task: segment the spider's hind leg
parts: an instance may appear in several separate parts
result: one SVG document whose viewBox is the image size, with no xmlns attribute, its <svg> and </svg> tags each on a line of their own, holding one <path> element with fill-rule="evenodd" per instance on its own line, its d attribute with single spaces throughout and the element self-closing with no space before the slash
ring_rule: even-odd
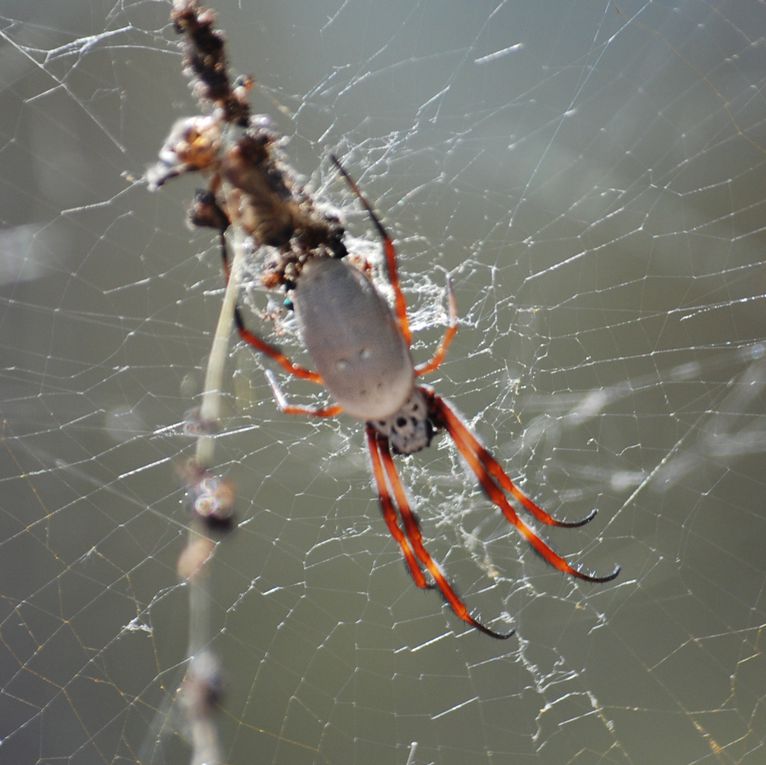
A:
<svg viewBox="0 0 766 765">
<path fill-rule="evenodd" d="M 341 174 L 370 217 L 383 243 L 386 262 L 388 280 L 394 292 L 396 318 L 403 337 L 408 347 L 411 343 L 411 332 L 407 312 L 406 301 L 399 282 L 397 262 L 397 254 L 393 241 L 369 202 L 359 188 L 357 184 L 343 166 L 337 157 L 333 154 L 330 159 Z"/>
<path fill-rule="evenodd" d="M 290 404 L 278 383 L 275 376 L 271 370 L 266 370 L 265 375 L 271 387 L 278 409 L 285 414 L 310 416 L 323 418 L 327 418 L 339 415 L 344 410 L 341 406 L 336 404 L 325 407 L 309 407 Z"/>
<path fill-rule="evenodd" d="M 458 326 L 458 322 L 457 303 L 451 279 L 448 275 L 445 290 L 447 298 L 449 322 L 438 347 L 429 361 L 415 368 L 416 375 L 421 376 L 432 372 L 439 368 L 446 357 L 449 348 L 457 332 Z"/>
<path fill-rule="evenodd" d="M 293 362 L 276 346 L 266 341 L 247 327 L 238 304 L 234 307 L 234 319 L 236 328 L 241 339 L 257 351 L 269 357 L 289 373 L 297 377 L 319 384 L 323 383 L 322 377 L 318 373 Z M 221 250 L 221 255 L 225 279 L 228 284 L 231 266 L 228 255 L 224 228 L 219 231 Z"/>
</svg>

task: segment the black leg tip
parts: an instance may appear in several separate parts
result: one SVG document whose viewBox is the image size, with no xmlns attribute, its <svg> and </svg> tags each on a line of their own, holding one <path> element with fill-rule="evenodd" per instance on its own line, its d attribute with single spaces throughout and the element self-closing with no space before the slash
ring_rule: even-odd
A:
<svg viewBox="0 0 766 765">
<path fill-rule="evenodd" d="M 567 528 L 577 528 L 585 525 L 591 521 L 597 515 L 598 511 L 595 507 L 587 516 L 580 520 L 576 521 L 569 522 L 565 521 L 558 521 L 556 524 L 557 526 Z"/>
</svg>

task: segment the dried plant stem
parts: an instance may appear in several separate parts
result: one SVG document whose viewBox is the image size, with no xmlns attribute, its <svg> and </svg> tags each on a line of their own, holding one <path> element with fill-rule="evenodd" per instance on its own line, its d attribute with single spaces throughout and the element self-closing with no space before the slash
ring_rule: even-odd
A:
<svg viewBox="0 0 766 765">
<path fill-rule="evenodd" d="M 236 326 L 242 339 L 298 376 L 320 382 L 319 375 L 292 363 L 277 349 L 246 328 L 237 307 L 241 265 L 251 241 L 254 248 L 268 248 L 271 256 L 260 278 L 265 287 L 292 289 L 308 257 L 345 258 L 344 229 L 338 217 L 316 207 L 311 195 L 297 182 L 280 152 L 277 139 L 260 118 L 252 117 L 247 95 L 253 85 L 252 77 L 233 77 L 229 71 L 225 36 L 215 28 L 215 14 L 195 0 L 172 0 L 171 23 L 182 39 L 183 67 L 200 110 L 198 114 L 176 120 L 165 140 L 155 164 L 145 173 L 148 187 L 154 191 L 172 179 L 191 172 L 203 176 L 207 187 L 198 190 L 188 214 L 191 225 L 228 234 L 233 255 L 230 268 L 225 245 L 221 248 L 227 285 L 207 364 L 199 412 L 188 425 L 196 431 L 195 456 L 182 467 L 191 513 L 186 544 L 178 559 L 178 575 L 189 587 L 189 623 L 186 673 L 177 700 L 185 713 L 192 765 L 219 765 L 224 761 L 215 711 L 221 698 L 221 666 L 211 647 L 213 639 L 212 564 L 222 534 L 233 529 L 235 493 L 230 483 L 214 471 L 217 434 L 222 416 L 222 393 L 231 332 Z"/>
<path fill-rule="evenodd" d="M 212 634 L 211 592 L 210 588 L 211 568 L 216 545 L 209 535 L 209 530 L 198 516 L 194 518 L 189 528 L 186 552 L 193 560 L 199 549 L 201 558 L 192 568 L 193 573 L 188 576 L 190 618 L 187 655 L 189 663 L 182 688 L 181 701 L 186 711 L 190 731 L 191 765 L 217 765 L 223 762 L 219 733 L 214 714 L 220 685 L 218 660 L 208 647 Z M 234 226 L 232 236 L 233 261 L 208 359 L 200 410 L 200 422 L 206 424 L 197 440 L 195 458 L 198 470 L 205 471 L 212 467 L 215 457 L 215 431 L 221 417 L 221 395 L 239 285 L 240 266 L 245 252 L 245 236 L 239 227 Z"/>
<path fill-rule="evenodd" d="M 200 422 L 218 424 L 221 416 L 221 393 L 230 338 L 234 322 L 234 314 L 239 288 L 239 274 L 244 256 L 244 245 L 245 237 L 239 226 L 232 226 L 232 247 L 234 256 L 208 360 L 200 411 Z M 209 468 L 213 465 L 215 446 L 215 434 L 202 433 L 198 439 L 196 450 L 196 462 L 202 468 Z"/>
</svg>

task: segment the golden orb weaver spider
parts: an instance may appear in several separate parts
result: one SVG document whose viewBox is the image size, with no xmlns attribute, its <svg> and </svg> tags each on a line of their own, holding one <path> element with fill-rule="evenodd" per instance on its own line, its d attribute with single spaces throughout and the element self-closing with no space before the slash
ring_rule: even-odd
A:
<svg viewBox="0 0 766 765">
<path fill-rule="evenodd" d="M 269 248 L 272 253 L 261 279 L 266 287 L 289 289 L 304 344 L 318 372 L 294 363 L 278 348 L 247 328 L 238 305 L 234 309 L 234 322 L 242 340 L 295 376 L 325 386 L 336 402 L 330 406 L 314 408 L 288 404 L 272 372 L 266 372 L 279 408 L 289 414 L 330 417 L 344 412 L 363 422 L 382 515 L 389 531 L 401 550 L 411 577 L 420 589 L 437 588 L 455 614 L 465 623 L 494 638 L 507 639 L 513 632 L 495 632 L 472 616 L 424 545 L 421 530 L 393 460 L 392 453 L 411 454 L 426 448 L 439 430 L 446 430 L 492 503 L 549 565 L 573 577 L 597 583 L 609 582 L 619 574 L 619 565 L 607 576 L 590 575 L 571 565 L 538 536 L 510 505 L 509 496 L 542 524 L 571 528 L 587 524 L 597 511 L 576 522 L 559 521 L 524 494 L 449 405 L 431 388 L 416 384 L 416 379 L 439 368 L 457 331 L 457 307 L 450 281 L 446 284 L 450 322 L 431 360 L 416 367 L 410 354 L 411 336 L 405 298 L 400 285 L 394 244 L 369 202 L 335 156 L 330 158 L 368 214 L 383 243 L 387 276 L 394 294 L 393 311 L 366 273 L 348 263 L 344 229 L 337 217 L 317 209 L 309 194 L 294 181 L 261 117 L 252 116 L 246 98 L 252 79 L 229 80 L 223 37 L 213 29 L 214 14 L 200 7 L 197 0 L 178 0 L 170 16 L 177 31 L 185 36 L 184 65 L 199 101 L 215 105 L 213 114 L 182 119 L 173 127 L 160 152 L 159 160 L 147 173 L 149 188 L 158 188 L 173 177 L 192 171 L 208 175 L 208 188 L 197 195 L 189 217 L 194 225 L 218 229 L 226 280 L 230 272 L 224 231 L 232 224 L 251 237 L 256 247 Z M 201 504 L 206 513 L 217 503 L 204 490 Z M 224 508 L 231 499 L 224 490 Z"/>
<path fill-rule="evenodd" d="M 590 575 L 571 565 L 536 534 L 511 506 L 507 494 L 544 525 L 572 528 L 587 524 L 596 514 L 595 508 L 586 518 L 572 522 L 557 520 L 522 492 L 451 407 L 431 388 L 415 384 L 415 379 L 439 368 L 457 331 L 456 299 L 449 279 L 446 288 L 450 322 L 431 360 L 415 367 L 410 356 L 411 333 L 405 299 L 399 282 L 395 244 L 364 195 L 336 157 L 330 158 L 368 214 L 383 243 L 387 275 L 395 296 L 393 311 L 368 276 L 338 257 L 311 257 L 305 261 L 291 292 L 303 342 L 318 371 L 314 372 L 292 362 L 282 351 L 247 328 L 238 307 L 234 317 L 241 340 L 271 358 L 290 374 L 325 386 L 337 403 L 315 408 L 289 404 L 270 370 L 266 373 L 279 409 L 286 414 L 329 417 L 345 412 L 365 423 L 365 433 L 382 516 L 392 537 L 398 543 L 413 581 L 420 589 L 437 588 L 454 613 L 467 624 L 494 638 L 505 639 L 514 633 L 493 631 L 473 616 L 425 547 L 419 522 L 411 507 L 391 454 L 412 454 L 427 447 L 438 430 L 446 430 L 487 496 L 547 564 L 577 579 L 599 583 L 611 581 L 621 572 L 618 565 L 609 575 Z M 223 247 L 224 268 L 228 278 L 229 263 Z"/>
</svg>

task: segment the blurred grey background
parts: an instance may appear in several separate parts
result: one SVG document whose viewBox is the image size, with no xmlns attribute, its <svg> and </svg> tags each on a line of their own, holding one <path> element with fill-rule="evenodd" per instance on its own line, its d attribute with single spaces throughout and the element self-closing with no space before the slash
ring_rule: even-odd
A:
<svg viewBox="0 0 766 765">
<path fill-rule="evenodd" d="M 572 519 L 600 509 L 590 526 L 545 534 L 558 551 L 601 572 L 620 561 L 622 576 L 610 585 L 572 584 L 535 556 L 475 488 L 447 440 L 400 464 L 428 544 L 472 609 L 497 628 L 509 621 L 518 634 L 503 644 L 464 628 L 434 593 L 414 588 L 378 513 L 360 425 L 344 418 L 319 424 L 277 414 L 258 359 L 232 342 L 220 463 L 237 487 L 239 529 L 217 550 L 213 586 L 212 641 L 229 679 L 220 726 L 228 763 L 464 763 L 762 763 L 766 725 L 764 510 L 764 245 L 766 13 L 762 4 L 731 2 L 372 2 L 368 0 L 262 3 L 216 2 L 234 70 L 255 74 L 254 109 L 271 115 L 293 165 L 321 198 L 343 208 L 360 250 L 377 252 L 370 226 L 329 167 L 329 152 L 341 155 L 396 236 L 422 360 L 441 335 L 444 273 L 453 274 L 462 324 L 449 359 L 433 379 L 530 494 L 554 514 Z M 184 670 L 189 595 L 174 573 L 187 522 L 176 467 L 194 448 L 181 432 L 184 413 L 196 404 L 222 293 L 218 256 L 212 237 L 185 228 L 184 211 L 196 182 L 187 177 L 152 195 L 140 181 L 175 118 L 194 112 L 165 2 L 78 0 L 62 3 L 0 0 L 0 341 L 2 349 L 2 485 L 0 493 L 0 763 L 187 763 L 184 723 L 172 700 Z M 252 284 L 247 303 L 264 311 L 268 297 Z M 315 390 L 285 381 L 291 395 L 310 401 Z M 288 328 L 281 341 L 302 359 Z"/>
</svg>

